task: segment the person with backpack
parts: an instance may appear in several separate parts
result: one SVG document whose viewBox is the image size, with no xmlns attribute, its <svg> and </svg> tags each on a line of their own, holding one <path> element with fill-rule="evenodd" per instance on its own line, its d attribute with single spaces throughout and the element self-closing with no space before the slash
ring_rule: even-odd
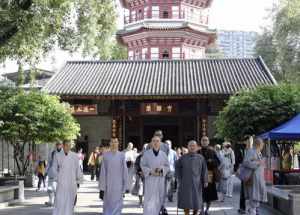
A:
<svg viewBox="0 0 300 215">
<path fill-rule="evenodd" d="M 46 188 L 45 181 L 45 171 L 46 165 L 45 161 L 41 159 L 41 156 L 39 156 L 39 160 L 37 162 L 37 166 L 35 171 L 38 178 L 38 187 L 36 191 L 39 191 L 41 187 L 41 183 L 43 183 L 44 188 Z"/>
</svg>

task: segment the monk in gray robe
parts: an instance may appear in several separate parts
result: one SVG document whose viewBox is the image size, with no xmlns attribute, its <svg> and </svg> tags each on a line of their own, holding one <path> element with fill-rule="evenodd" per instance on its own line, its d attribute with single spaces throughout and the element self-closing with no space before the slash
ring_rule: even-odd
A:
<svg viewBox="0 0 300 215">
<path fill-rule="evenodd" d="M 145 180 L 144 206 L 143 215 L 158 215 L 163 205 L 164 200 L 165 196 L 165 181 L 166 175 L 169 171 L 169 164 L 167 156 L 164 152 L 160 150 L 161 138 L 155 135 L 152 139 L 151 144 L 152 148 L 146 151 L 145 152 L 141 160 L 141 168 L 143 172 Z"/>
<path fill-rule="evenodd" d="M 120 215 L 123 207 L 123 195 L 128 188 L 127 186 L 128 182 L 128 171 L 125 158 L 125 153 L 118 151 L 119 145 L 118 139 L 112 138 L 110 144 L 110 151 L 104 153 L 102 162 L 101 167 L 99 184 L 100 192 L 104 193 L 103 215 Z"/>
<path fill-rule="evenodd" d="M 246 197 L 249 201 L 249 209 L 248 214 L 251 215 L 255 215 L 257 214 L 257 210 L 260 206 L 260 202 L 267 202 L 267 191 L 264 176 L 264 163 L 261 151 L 263 150 L 264 146 L 263 142 L 260 138 L 256 138 L 258 139 L 255 139 L 253 148 L 248 150 L 246 155 L 244 159 L 243 165 L 247 168 L 251 169 L 252 170 L 251 183 L 245 183 L 245 195 Z"/>
<path fill-rule="evenodd" d="M 208 186 L 208 181 L 207 168 L 205 160 L 203 156 L 197 153 L 198 145 L 196 141 L 193 140 L 188 142 L 188 154 L 183 155 L 176 163 L 175 170 L 176 168 L 176 176 L 178 180 L 179 185 L 178 194 L 178 208 L 184 209 L 185 215 L 189 215 L 190 210 L 193 209 L 193 215 L 198 215 L 198 210 L 202 208 L 203 201 L 202 196 L 202 188 Z"/>
</svg>

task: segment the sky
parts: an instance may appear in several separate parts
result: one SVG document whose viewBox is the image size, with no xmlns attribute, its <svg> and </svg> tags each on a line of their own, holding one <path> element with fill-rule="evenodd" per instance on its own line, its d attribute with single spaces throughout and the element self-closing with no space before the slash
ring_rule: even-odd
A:
<svg viewBox="0 0 300 215">
<path fill-rule="evenodd" d="M 252 31 L 261 32 L 261 27 L 270 24 L 270 20 L 268 19 L 269 11 L 278 0 L 214 0 L 210 12 L 210 28 L 220 30 Z M 65 63 L 69 60 L 82 60 L 83 58 L 77 53 L 71 55 L 65 52 L 59 50 L 55 50 L 49 54 L 49 57 L 42 62 L 38 67 L 39 68 L 51 70 L 56 71 L 61 69 Z M 0 74 L 17 71 L 17 67 L 16 63 L 12 61 L 7 61 L 4 67 L 0 65 Z M 123 23 L 122 14 L 122 10 L 119 6 L 119 12 L 120 16 L 118 19 L 118 27 L 122 29 Z"/>
</svg>

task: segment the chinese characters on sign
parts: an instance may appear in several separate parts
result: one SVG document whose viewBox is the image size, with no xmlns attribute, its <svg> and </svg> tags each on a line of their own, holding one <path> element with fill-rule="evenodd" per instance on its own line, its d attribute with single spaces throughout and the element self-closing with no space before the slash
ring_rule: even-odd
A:
<svg viewBox="0 0 300 215">
<path fill-rule="evenodd" d="M 112 138 L 117 138 L 117 121 L 118 120 L 114 119 L 112 121 Z"/>
<path fill-rule="evenodd" d="M 155 115 L 160 114 L 173 114 L 177 112 L 176 104 L 172 103 L 143 103 L 141 106 L 141 113 L 144 114 L 151 114 Z"/>
<path fill-rule="evenodd" d="M 75 105 L 71 105 L 71 111 L 73 115 L 97 115 L 97 104 L 85 105 L 77 104 Z"/>
<path fill-rule="evenodd" d="M 207 119 L 206 118 L 202 118 L 202 136 L 207 136 Z"/>
</svg>

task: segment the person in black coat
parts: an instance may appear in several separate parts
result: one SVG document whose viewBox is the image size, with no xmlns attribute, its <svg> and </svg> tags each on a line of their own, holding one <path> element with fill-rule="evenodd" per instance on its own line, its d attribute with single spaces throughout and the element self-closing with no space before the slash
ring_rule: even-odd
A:
<svg viewBox="0 0 300 215">
<path fill-rule="evenodd" d="M 206 204 L 206 208 L 204 211 L 204 203 L 203 206 L 202 212 L 206 215 L 208 215 L 209 209 L 212 201 L 214 201 L 218 200 L 218 196 L 217 192 L 216 183 L 219 179 L 218 168 L 220 164 L 220 161 L 215 151 L 212 147 L 209 146 L 209 139 L 207 136 L 203 136 L 201 140 L 201 148 L 199 152 L 205 159 L 207 164 L 208 174 L 208 186 L 204 188 L 203 193 L 203 200 Z"/>
</svg>

